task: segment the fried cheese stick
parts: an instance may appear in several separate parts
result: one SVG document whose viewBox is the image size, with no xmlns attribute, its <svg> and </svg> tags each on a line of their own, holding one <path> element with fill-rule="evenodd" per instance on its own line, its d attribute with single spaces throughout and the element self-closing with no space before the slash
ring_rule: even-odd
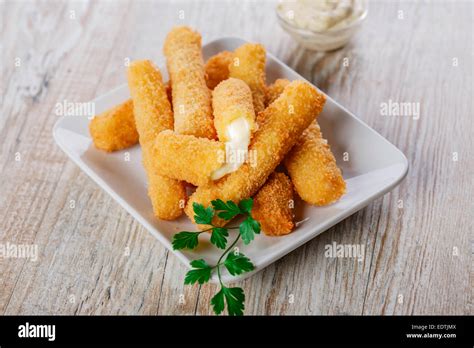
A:
<svg viewBox="0 0 474 348">
<path fill-rule="evenodd" d="M 89 124 L 89 130 L 94 144 L 96 148 L 109 152 L 125 149 L 138 143 L 139 137 L 135 125 L 133 110 L 133 101 L 130 99 L 114 107 L 93 118 Z"/>
<path fill-rule="evenodd" d="M 214 116 L 214 124 L 219 140 L 223 142 L 229 141 L 228 127 L 232 122 L 241 117 L 245 119 L 248 123 L 249 129 L 252 133 L 255 128 L 255 113 L 252 98 L 252 92 L 246 83 L 239 79 L 234 78 L 230 78 L 222 82 L 212 91 L 212 101 Z"/>
<path fill-rule="evenodd" d="M 284 163 L 286 167 L 298 194 L 307 203 L 320 206 L 329 204 L 338 200 L 346 192 L 346 185 L 339 168 L 327 142 L 322 136 L 319 125 L 314 121 L 306 130 L 290 152 L 286 157 Z"/>
<path fill-rule="evenodd" d="M 290 179 L 284 173 L 274 172 L 254 197 L 254 202 L 251 214 L 253 218 L 260 222 L 263 231 L 266 235 L 273 236 L 279 236 L 288 234 L 292 232 L 294 228 L 293 209 L 294 200 L 293 193 L 293 186 Z"/>
<path fill-rule="evenodd" d="M 198 138 L 194 136 L 177 134 L 172 131 L 164 131 L 157 135 L 153 149 L 153 165 L 157 173 L 174 179 L 183 180 L 196 186 L 199 186 L 211 183 L 211 174 L 221 166 L 225 157 L 225 145 L 223 143 L 205 138 Z"/>
<path fill-rule="evenodd" d="M 204 66 L 201 49 L 201 36 L 187 27 L 176 27 L 167 35 L 164 46 L 164 53 L 166 57 L 168 70 L 171 82 L 174 114 L 174 129 L 177 133 L 185 134 L 214 139 L 216 134 L 214 130 L 211 103 L 211 94 L 206 84 L 205 77 Z"/>
<path fill-rule="evenodd" d="M 277 79 L 277 80 L 266 88 L 265 103 L 266 106 L 270 105 L 273 101 L 277 99 L 284 89 L 290 82 L 288 79 Z"/>
<path fill-rule="evenodd" d="M 229 78 L 218 85 L 214 90 L 212 94 L 213 98 L 214 124 L 220 141 L 225 142 L 225 164 L 220 168 L 212 173 L 211 179 L 217 180 L 228 174 L 237 170 L 248 158 L 248 150 L 251 138 L 255 128 L 255 114 L 251 90 L 246 83 L 241 80 L 233 78 Z"/>
<path fill-rule="evenodd" d="M 345 192 L 345 183 L 340 170 L 337 165 L 333 155 L 327 142 L 322 136 L 317 120 L 305 131 L 299 141 L 286 157 L 284 162 L 292 180 L 296 190 L 301 198 L 309 204 L 318 205 L 326 205 L 337 201 Z M 287 79 L 279 79 L 267 88 L 267 105 L 272 103 L 282 92 L 286 85 L 290 83 Z"/>
<path fill-rule="evenodd" d="M 213 90 L 220 82 L 226 80 L 229 76 L 229 65 L 232 63 L 233 53 L 229 51 L 223 51 L 207 59 L 205 66 L 205 71 L 206 83 L 209 89 Z"/>
<path fill-rule="evenodd" d="M 133 109 L 133 103 L 132 99 L 130 99 L 94 117 L 89 124 L 90 133 L 95 146 L 99 149 L 109 152 L 120 150 L 133 146 L 139 142 L 139 137 L 135 123 Z M 169 81 L 164 84 L 169 102 L 172 103 L 171 92 L 171 87 Z"/>
<path fill-rule="evenodd" d="M 256 164 L 244 163 L 235 171 L 210 185 L 198 187 L 194 194 L 190 198 L 185 209 L 186 214 L 193 220 L 194 216 L 193 209 L 194 201 L 208 207 L 212 200 L 219 198 L 225 201 L 231 200 L 237 203 L 243 199 L 253 196 L 264 183 L 304 131 L 321 111 L 325 102 L 325 97 L 309 84 L 302 81 L 295 81 L 286 87 L 284 91 L 278 99 L 262 112 L 265 114 L 264 121 L 254 135 L 249 151 L 255 152 Z M 220 226 L 224 225 L 226 221 L 216 218 L 214 223 Z"/>
<path fill-rule="evenodd" d="M 151 152 L 154 141 L 158 134 L 164 130 L 173 128 L 173 116 L 170 104 L 167 98 L 165 87 L 163 83 L 160 71 L 154 67 L 149 60 L 131 62 L 127 72 L 128 82 L 133 101 L 136 127 L 139 135 L 139 139 L 142 150 L 144 167 L 148 178 L 148 194 L 152 203 L 154 213 L 159 219 L 171 220 L 179 217 L 182 213 L 182 208 L 186 199 L 186 193 L 184 184 L 176 180 L 161 176 L 152 170 L 151 161 Z"/>
<path fill-rule="evenodd" d="M 265 70 L 266 52 L 264 47 L 259 44 L 252 44 L 248 43 L 241 46 L 234 51 L 233 61 L 229 66 L 230 77 L 241 79 L 249 86 L 252 92 L 255 112 L 257 114 L 265 109 L 265 91 L 266 87 L 265 82 Z"/>
</svg>

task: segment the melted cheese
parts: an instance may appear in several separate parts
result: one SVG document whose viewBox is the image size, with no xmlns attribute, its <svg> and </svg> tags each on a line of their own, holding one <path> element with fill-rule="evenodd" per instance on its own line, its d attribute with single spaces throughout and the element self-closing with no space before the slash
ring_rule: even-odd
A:
<svg viewBox="0 0 474 348">
<path fill-rule="evenodd" d="M 230 123 L 227 127 L 227 136 L 229 141 L 226 142 L 226 160 L 222 167 L 214 171 L 210 177 L 214 180 L 219 179 L 226 175 L 235 171 L 246 161 L 250 139 L 251 132 L 249 123 L 243 116 Z"/>
</svg>

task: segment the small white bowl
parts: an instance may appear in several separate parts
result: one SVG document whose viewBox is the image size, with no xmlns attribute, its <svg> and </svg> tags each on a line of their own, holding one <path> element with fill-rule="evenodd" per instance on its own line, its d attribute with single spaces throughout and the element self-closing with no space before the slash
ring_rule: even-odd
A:
<svg viewBox="0 0 474 348">
<path fill-rule="evenodd" d="M 279 24 L 287 32 L 298 42 L 304 47 L 310 50 L 321 51 L 327 51 L 334 50 L 343 46 L 347 43 L 360 27 L 364 20 L 366 19 L 369 7 L 365 6 L 359 17 L 357 18 L 346 26 L 333 30 L 329 29 L 325 31 L 316 31 L 299 28 L 287 21 L 277 8 L 276 12 Z"/>
</svg>

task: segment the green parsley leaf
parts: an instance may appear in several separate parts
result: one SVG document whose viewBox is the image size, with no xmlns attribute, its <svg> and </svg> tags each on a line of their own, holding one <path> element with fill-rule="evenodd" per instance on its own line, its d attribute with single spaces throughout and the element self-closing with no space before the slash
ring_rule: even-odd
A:
<svg viewBox="0 0 474 348">
<path fill-rule="evenodd" d="M 215 313 L 219 315 L 224 309 L 224 299 L 227 304 L 227 308 L 228 314 L 232 316 L 237 315 L 241 316 L 243 314 L 245 298 L 245 294 L 241 288 L 228 288 L 223 286 L 219 292 L 211 299 L 211 304 Z"/>
<path fill-rule="evenodd" d="M 214 227 L 212 230 L 211 238 L 210 239 L 211 243 L 221 249 L 225 249 L 227 243 L 228 231 L 226 228 Z"/>
<path fill-rule="evenodd" d="M 190 232 L 184 231 L 174 235 L 173 238 L 172 245 L 174 250 L 183 249 L 194 249 L 198 244 L 198 238 L 199 232 Z"/>
<path fill-rule="evenodd" d="M 231 275 L 239 275 L 246 272 L 252 271 L 255 268 L 250 259 L 241 253 L 232 252 L 228 254 L 228 255 L 224 263 L 225 266 Z"/>
<path fill-rule="evenodd" d="M 230 248 L 226 249 L 227 241 L 229 235 L 228 228 L 220 227 L 216 227 L 211 223 L 216 213 L 218 217 L 226 220 L 230 220 L 238 215 L 244 215 L 245 220 L 239 225 L 239 234 L 232 244 L 233 247 L 241 237 L 245 245 L 249 244 L 261 230 L 260 223 L 253 218 L 251 214 L 253 206 L 253 199 L 249 198 L 241 201 L 237 204 L 230 200 L 226 202 L 220 199 L 212 200 L 212 205 L 206 208 L 201 204 L 193 203 L 194 219 L 197 224 L 206 225 L 212 225 L 206 231 L 212 230 L 210 241 L 218 248 L 226 250 L 222 253 L 216 265 L 209 266 L 204 259 L 195 260 L 191 262 L 192 269 L 186 273 L 184 284 L 204 284 L 210 280 L 213 270 L 224 265 L 229 272 L 233 276 L 252 271 L 255 267 L 250 259 L 241 253 L 229 252 Z M 228 288 L 223 283 L 219 272 L 217 272 L 221 286 L 220 291 L 213 296 L 211 302 L 214 312 L 218 315 L 222 313 L 227 306 L 228 315 L 243 315 L 245 299 L 245 294 L 241 288 Z M 183 231 L 177 234 L 173 237 L 173 249 L 195 248 L 198 244 L 198 235 L 204 231 L 192 232 Z M 224 263 L 220 261 L 226 256 Z"/>
<path fill-rule="evenodd" d="M 256 234 L 260 234 L 261 228 L 260 223 L 251 216 L 249 215 L 247 219 L 252 226 L 253 229 Z"/>
<path fill-rule="evenodd" d="M 211 301 L 211 305 L 213 306 L 214 313 L 218 315 L 221 314 L 224 309 L 225 305 L 224 300 L 224 286 L 216 295 L 212 297 Z"/>
<path fill-rule="evenodd" d="M 226 220 L 230 220 L 237 215 L 239 215 L 241 212 L 238 206 L 234 202 L 230 200 L 226 203 L 219 199 L 218 199 L 211 202 L 215 210 L 220 211 L 217 216 Z"/>
<path fill-rule="evenodd" d="M 245 295 L 242 289 L 237 287 L 235 288 L 224 288 L 224 293 L 227 304 L 227 307 L 229 315 L 243 315 L 244 305 L 245 299 Z"/>
<path fill-rule="evenodd" d="M 242 212 L 250 214 L 251 210 L 253 206 L 253 199 L 251 198 L 250 198 L 242 200 L 239 204 L 239 207 Z"/>
<path fill-rule="evenodd" d="M 207 264 L 205 260 L 200 259 L 198 260 L 193 260 L 190 265 L 195 268 L 187 272 L 184 283 L 187 284 L 192 284 L 196 283 L 203 284 L 209 281 L 211 274 L 212 268 Z"/>
<path fill-rule="evenodd" d="M 226 210 L 228 209 L 226 203 L 220 199 L 216 199 L 216 200 L 211 201 L 211 203 L 215 210 Z"/>
<path fill-rule="evenodd" d="M 249 216 L 240 224 L 239 229 L 239 231 L 243 241 L 246 245 L 250 243 L 254 238 L 254 234 L 259 234 L 260 232 L 260 224 L 250 216 Z"/>
<path fill-rule="evenodd" d="M 193 209 L 195 214 L 194 217 L 196 223 L 199 224 L 209 225 L 212 224 L 212 219 L 214 215 L 214 209 L 211 207 L 206 208 L 201 204 L 194 202 L 193 205 Z"/>
</svg>

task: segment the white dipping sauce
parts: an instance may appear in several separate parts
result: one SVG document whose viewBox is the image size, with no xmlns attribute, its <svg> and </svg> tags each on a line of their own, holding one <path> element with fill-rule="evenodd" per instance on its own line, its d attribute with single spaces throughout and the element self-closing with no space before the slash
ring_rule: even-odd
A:
<svg viewBox="0 0 474 348">
<path fill-rule="evenodd" d="M 278 5 L 277 10 L 287 22 L 299 28 L 319 32 L 338 29 L 342 28 L 359 18 L 364 9 L 363 3 L 359 0 L 297 0 L 289 1 L 287 0 Z"/>
</svg>

